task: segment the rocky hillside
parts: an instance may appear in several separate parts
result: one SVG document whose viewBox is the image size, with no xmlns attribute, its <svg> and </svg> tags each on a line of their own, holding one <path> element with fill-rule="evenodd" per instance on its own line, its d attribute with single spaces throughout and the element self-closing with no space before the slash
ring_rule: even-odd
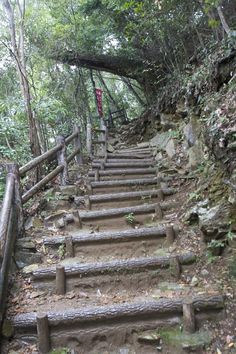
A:
<svg viewBox="0 0 236 354">
<path fill-rule="evenodd" d="M 124 141 L 128 137 L 132 143 L 138 138 L 140 142 L 149 141 L 163 150 L 163 157 L 175 160 L 177 170 L 181 169 L 183 174 L 189 176 L 194 171 L 199 174 L 199 184 L 191 199 L 198 202 L 192 214 L 189 215 L 191 222 L 204 219 L 204 225 L 201 226 L 205 240 L 214 244 L 222 246 L 227 244 L 226 235 L 236 229 L 235 221 L 236 197 L 236 126 L 235 122 L 236 114 L 236 51 L 225 45 L 213 51 L 201 64 L 187 65 L 185 74 L 182 78 L 176 77 L 165 87 L 161 90 L 158 101 L 141 117 L 131 123 L 121 135 Z M 219 239 L 223 241 L 215 242 Z"/>
</svg>

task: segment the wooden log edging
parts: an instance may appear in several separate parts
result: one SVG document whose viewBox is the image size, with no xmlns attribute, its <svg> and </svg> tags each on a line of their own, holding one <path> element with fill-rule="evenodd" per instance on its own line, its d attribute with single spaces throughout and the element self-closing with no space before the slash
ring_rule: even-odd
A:
<svg viewBox="0 0 236 354">
<path fill-rule="evenodd" d="M 129 175 L 148 174 L 155 174 L 156 176 L 157 170 L 154 168 L 141 168 L 137 169 L 124 169 L 106 170 L 101 170 L 100 172 L 100 176 L 107 176 L 112 175 L 110 176 L 116 175 L 120 176 L 121 175 Z M 90 177 L 94 177 L 95 173 L 94 169 L 93 171 L 89 171 L 88 176 Z"/>
<path fill-rule="evenodd" d="M 153 270 L 161 268 L 168 268 L 172 259 L 178 257 L 181 265 L 187 265 L 191 264 L 195 262 L 196 258 L 195 254 L 191 252 L 183 254 L 177 255 L 170 255 L 159 257 L 147 257 L 135 259 L 123 260 L 119 260 L 108 262 L 103 262 L 83 264 L 76 264 L 68 266 L 64 266 L 65 275 L 68 276 L 79 276 L 77 277 L 88 276 L 86 277 L 93 276 L 104 275 L 112 273 L 118 274 L 122 273 L 126 273 L 149 270 Z M 59 265 L 58 267 L 42 268 L 32 272 L 32 280 L 49 279 L 54 279 L 57 275 Z"/>
<path fill-rule="evenodd" d="M 121 186 L 144 185 L 156 185 L 157 183 L 157 178 L 155 177 L 153 178 L 136 179 L 118 180 L 106 181 L 92 182 L 90 184 L 92 188 L 96 188 L 113 187 Z"/>
<path fill-rule="evenodd" d="M 98 194 L 90 195 L 89 198 L 90 202 L 93 203 L 109 202 L 116 201 L 124 201 L 134 199 L 138 199 L 144 197 L 148 197 L 153 198 L 158 197 L 158 194 L 160 190 L 156 189 L 152 189 L 154 190 L 145 190 L 130 192 L 111 193 L 103 194 Z M 162 190 L 164 196 L 168 196 L 172 195 L 177 192 L 176 191 L 175 189 L 171 188 L 167 188 Z M 85 196 L 81 196 L 76 198 L 76 202 L 81 202 L 85 200 Z"/>
<path fill-rule="evenodd" d="M 146 317 L 147 322 L 151 317 L 153 318 L 162 315 L 167 315 L 176 314 L 182 317 L 183 309 L 183 299 L 161 299 L 157 301 L 150 301 L 131 303 L 127 303 L 115 305 L 74 309 L 67 310 L 62 312 L 57 312 L 49 311 L 47 314 L 50 326 L 54 327 L 66 325 L 86 324 L 87 323 L 114 320 L 125 321 L 128 319 L 134 321 L 138 319 L 141 320 Z M 199 311 L 216 310 L 220 310 L 224 308 L 224 299 L 222 295 L 203 296 L 200 296 L 193 298 L 193 308 Z M 29 313 L 19 314 L 13 317 L 9 318 L 13 326 L 16 330 L 21 329 L 27 330 L 28 329 L 36 329 L 36 323 L 37 313 L 33 312 Z"/>
<path fill-rule="evenodd" d="M 109 242 L 119 242 L 117 241 L 124 242 L 135 241 L 136 239 L 157 238 L 161 238 L 166 236 L 166 229 L 163 225 L 162 227 L 155 227 L 135 229 L 125 230 L 124 231 L 102 232 L 92 234 L 90 233 L 84 233 L 79 235 L 67 236 L 58 236 L 54 238 L 50 237 L 45 237 L 43 240 L 44 244 L 48 246 L 56 246 L 66 242 L 66 238 L 70 237 L 73 243 L 78 243 L 82 245 L 84 244 L 102 242 L 100 243 Z M 177 228 L 175 228 L 175 232 L 178 232 Z"/>
<path fill-rule="evenodd" d="M 106 162 L 104 164 L 104 168 L 109 168 L 107 169 L 114 168 L 126 168 L 124 167 L 130 168 L 135 167 L 133 168 L 138 168 L 151 167 L 155 165 L 155 163 L 154 162 L 150 163 L 151 162 L 145 162 L 142 161 L 138 162 L 120 162 L 122 163 Z M 96 162 L 98 163 L 93 162 L 92 164 L 92 168 L 100 168 L 102 161 L 100 162 Z"/>
<path fill-rule="evenodd" d="M 160 204 L 156 203 L 152 204 L 146 204 L 135 206 L 119 208 L 115 208 L 102 210 L 88 211 L 81 211 L 79 212 L 81 220 L 84 221 L 88 220 L 97 219 L 117 217 L 121 217 L 130 213 L 134 213 L 135 215 L 142 214 L 155 213 L 157 207 L 159 208 L 160 207 L 162 211 L 168 210 L 174 207 L 177 203 L 166 202 Z"/>
<path fill-rule="evenodd" d="M 139 160 L 130 158 L 131 159 L 113 159 L 107 158 L 107 160 L 106 162 L 110 164 L 111 163 L 124 163 L 128 164 L 137 163 L 143 163 L 151 165 L 155 163 L 154 159 L 143 159 Z M 99 163 L 103 162 L 99 159 L 95 160 L 93 160 L 93 164 Z"/>
<path fill-rule="evenodd" d="M 108 156 L 108 159 L 126 159 L 131 160 L 129 159 L 136 160 L 145 159 L 149 160 L 153 159 L 153 157 L 150 153 L 146 154 L 135 154 L 131 156 L 131 155 L 127 153 L 128 154 L 122 153 L 108 153 L 107 158 Z"/>
<path fill-rule="evenodd" d="M 43 187 L 50 181 L 62 172 L 64 168 L 62 165 L 57 167 L 45 177 L 35 185 L 28 191 L 22 196 L 22 203 L 24 204 Z"/>
</svg>

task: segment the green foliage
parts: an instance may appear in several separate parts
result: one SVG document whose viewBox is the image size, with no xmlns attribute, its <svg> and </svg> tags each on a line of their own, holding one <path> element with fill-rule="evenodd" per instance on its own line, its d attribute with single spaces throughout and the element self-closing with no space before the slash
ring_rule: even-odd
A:
<svg viewBox="0 0 236 354">
<path fill-rule="evenodd" d="M 135 218 L 134 213 L 130 213 L 126 215 L 125 218 L 126 222 L 131 225 L 133 225 L 135 222 Z"/>
<path fill-rule="evenodd" d="M 58 249 L 57 253 L 60 259 L 63 259 L 65 257 L 66 247 L 65 249 L 65 244 L 61 244 Z"/>
<path fill-rule="evenodd" d="M 229 226 L 229 230 L 224 238 L 218 239 L 214 239 L 209 242 L 207 246 L 207 255 L 210 262 L 214 261 L 215 257 L 216 256 L 220 254 L 221 254 L 221 250 L 223 250 L 226 245 L 230 242 L 236 239 L 236 234 L 231 230 L 230 223 Z"/>
<path fill-rule="evenodd" d="M 3 168 L 1 171 L 1 165 L 0 167 L 0 202 L 3 198 L 5 189 L 5 172 Z"/>
</svg>

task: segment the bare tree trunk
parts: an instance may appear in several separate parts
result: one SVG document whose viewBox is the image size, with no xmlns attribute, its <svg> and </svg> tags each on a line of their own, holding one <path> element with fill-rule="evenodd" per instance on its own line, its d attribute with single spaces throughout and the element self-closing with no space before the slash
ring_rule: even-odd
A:
<svg viewBox="0 0 236 354">
<path fill-rule="evenodd" d="M 231 30 L 229 26 L 226 21 L 225 17 L 221 8 L 221 6 L 218 6 L 217 9 L 218 14 L 220 18 L 222 26 L 227 35 L 230 36 L 231 34 Z"/>
<path fill-rule="evenodd" d="M 38 133 L 36 124 L 31 105 L 31 99 L 29 82 L 27 76 L 25 60 L 24 49 L 24 21 L 25 5 L 25 1 L 23 1 L 23 5 L 21 6 L 18 0 L 17 1 L 17 5 L 20 16 L 19 33 L 19 44 L 17 45 L 16 31 L 15 24 L 15 19 L 13 10 L 9 0 L 1 0 L 3 8 L 5 11 L 8 23 L 10 34 L 11 35 L 12 53 L 16 62 L 16 66 L 20 81 L 20 83 L 25 105 L 25 110 L 27 115 L 29 126 L 29 134 L 30 146 L 33 156 L 37 156 L 41 154 L 41 150 L 38 137 Z"/>
<path fill-rule="evenodd" d="M 100 115 L 98 109 L 98 104 L 96 92 L 96 86 L 95 81 L 93 75 L 93 71 L 94 70 L 90 69 L 90 77 L 93 89 L 94 94 L 95 104 L 97 111 L 99 117 Z"/>
<path fill-rule="evenodd" d="M 100 72 L 96 73 L 98 74 L 98 77 L 101 83 L 105 89 L 107 93 L 108 97 L 109 95 L 110 100 L 117 109 L 119 109 L 119 105 L 118 104 L 115 100 L 111 94 L 111 93 L 106 84 L 106 83 L 103 78 L 101 73 Z"/>
<path fill-rule="evenodd" d="M 125 77 L 121 77 L 122 81 L 126 84 L 130 91 L 136 98 L 138 101 L 142 106 L 146 106 L 145 102 L 142 99 L 138 94 L 134 88 L 133 87 L 129 79 Z"/>
</svg>

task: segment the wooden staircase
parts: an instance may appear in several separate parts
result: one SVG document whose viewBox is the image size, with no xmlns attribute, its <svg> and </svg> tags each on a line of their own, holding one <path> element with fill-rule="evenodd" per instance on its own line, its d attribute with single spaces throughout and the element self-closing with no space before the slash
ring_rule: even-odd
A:
<svg viewBox="0 0 236 354">
<path fill-rule="evenodd" d="M 192 252 L 176 249 L 174 245 L 176 239 L 181 237 L 182 231 L 172 213 L 179 209 L 178 192 L 171 184 L 171 177 L 158 176 L 151 148 L 140 148 L 133 146 L 108 154 L 106 162 L 95 158 L 88 174 L 88 193 L 83 196 L 74 196 L 71 208 L 45 217 L 45 225 L 37 239 L 40 250 L 44 252 L 42 263 L 29 271 L 23 269 L 20 276 L 21 284 L 28 281 L 29 286 L 16 291 L 24 293 L 19 298 L 20 313 L 15 315 L 13 310 L 8 317 L 14 328 L 14 340 L 19 340 L 23 347 L 26 343 L 37 343 L 39 353 L 47 353 L 53 348 L 69 348 L 69 353 L 138 353 L 157 353 L 157 340 L 141 340 L 146 331 L 181 325 L 186 333 L 191 333 L 199 329 L 206 320 L 214 320 L 222 316 L 224 304 L 222 295 L 216 292 L 202 291 L 200 295 L 195 289 L 182 284 L 181 278 L 186 269 L 193 268 L 196 261 L 196 255 Z M 163 288 L 163 282 L 176 285 L 175 293 Z M 169 353 L 168 349 L 163 346 L 162 353 Z M 61 259 L 57 256 L 60 249 L 63 254 Z M 55 229 L 51 236 L 47 234 L 51 229 Z M 23 303 L 27 297 L 29 302 Z M 63 197 L 63 191 L 59 194 Z"/>
</svg>

